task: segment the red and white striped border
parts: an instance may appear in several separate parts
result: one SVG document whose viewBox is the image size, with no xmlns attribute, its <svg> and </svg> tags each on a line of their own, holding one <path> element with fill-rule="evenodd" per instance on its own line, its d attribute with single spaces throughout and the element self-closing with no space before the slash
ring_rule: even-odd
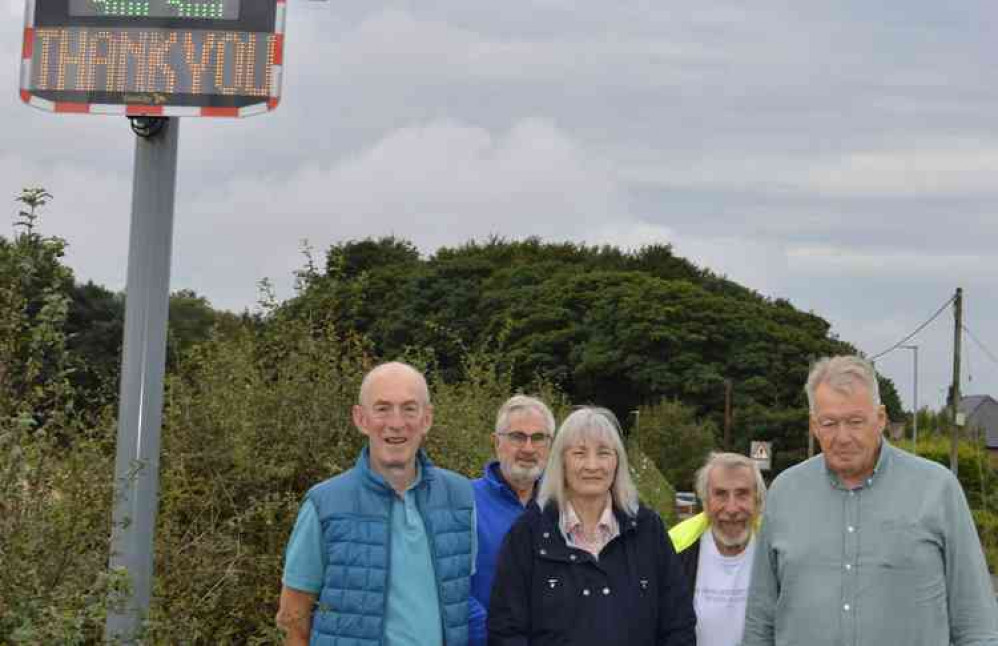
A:
<svg viewBox="0 0 998 646">
<path fill-rule="evenodd" d="M 154 106 L 139 104 L 106 104 L 51 101 L 32 94 L 28 91 L 31 75 L 31 61 L 33 53 L 34 25 L 36 0 L 26 0 L 24 35 L 22 51 L 20 95 L 23 102 L 40 109 L 57 113 L 100 114 L 105 115 L 186 117 L 248 117 L 274 110 L 279 104 L 282 79 L 286 0 L 276 0 L 274 65 L 272 69 L 270 95 L 265 101 L 241 107 Z"/>
</svg>

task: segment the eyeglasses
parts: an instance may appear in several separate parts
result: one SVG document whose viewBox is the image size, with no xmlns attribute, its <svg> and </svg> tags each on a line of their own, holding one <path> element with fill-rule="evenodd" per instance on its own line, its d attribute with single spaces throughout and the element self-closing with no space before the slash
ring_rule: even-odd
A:
<svg viewBox="0 0 998 646">
<path fill-rule="evenodd" d="M 551 436 L 545 433 L 540 432 L 529 434 L 519 431 L 513 431 L 509 432 L 499 433 L 497 435 L 507 438 L 514 446 L 520 447 L 525 446 L 528 440 L 535 446 L 546 446 L 551 440 Z"/>
<path fill-rule="evenodd" d="M 816 419 L 818 428 L 823 433 L 829 433 L 834 432 L 843 427 L 850 431 L 859 431 L 864 429 L 868 425 L 868 421 L 866 417 L 856 416 L 843 419 L 825 418 L 820 418 Z"/>
</svg>

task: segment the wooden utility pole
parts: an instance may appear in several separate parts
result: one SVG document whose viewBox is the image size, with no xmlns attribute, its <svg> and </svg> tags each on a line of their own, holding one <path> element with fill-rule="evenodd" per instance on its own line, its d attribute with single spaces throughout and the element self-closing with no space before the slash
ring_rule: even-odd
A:
<svg viewBox="0 0 998 646">
<path fill-rule="evenodd" d="M 958 473 L 958 462 L 959 428 L 957 421 L 960 399 L 960 370 L 962 327 L 962 288 L 958 287 L 954 298 L 954 317 L 955 321 L 954 336 L 954 349 L 953 378 L 951 391 L 952 421 L 952 431 L 950 457 L 950 466 L 955 477 Z"/>
<path fill-rule="evenodd" d="M 731 409 L 732 387 L 732 382 L 729 378 L 724 380 L 725 390 L 724 430 L 724 451 L 732 451 L 731 437 L 732 415 Z"/>
</svg>

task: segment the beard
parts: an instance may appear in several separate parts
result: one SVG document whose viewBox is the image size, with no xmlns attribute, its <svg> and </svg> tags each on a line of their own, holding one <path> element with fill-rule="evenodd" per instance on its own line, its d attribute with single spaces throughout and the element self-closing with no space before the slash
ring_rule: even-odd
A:
<svg viewBox="0 0 998 646">
<path fill-rule="evenodd" d="M 504 476 L 512 483 L 523 485 L 531 484 L 537 481 L 543 472 L 544 465 L 540 462 L 531 467 L 522 466 L 513 461 L 509 465 L 503 464 L 501 465 Z"/>
<path fill-rule="evenodd" d="M 732 535 L 721 532 L 718 527 L 712 525 L 711 530 L 714 538 L 717 543 L 727 548 L 732 548 L 743 547 L 747 545 L 751 537 L 751 524 L 747 522 L 745 528 Z"/>
</svg>

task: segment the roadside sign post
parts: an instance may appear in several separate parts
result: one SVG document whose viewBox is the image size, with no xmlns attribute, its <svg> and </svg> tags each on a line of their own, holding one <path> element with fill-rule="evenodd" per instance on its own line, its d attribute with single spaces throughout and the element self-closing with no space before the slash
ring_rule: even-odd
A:
<svg viewBox="0 0 998 646">
<path fill-rule="evenodd" d="M 159 464 L 172 239 L 179 128 L 179 119 L 171 118 L 147 124 L 150 128 L 148 136 L 136 136 L 132 207 L 129 243 L 125 322 L 122 357 L 115 468 L 115 491 L 109 564 L 112 571 L 126 571 L 129 577 L 129 593 L 120 606 L 109 608 L 105 628 L 107 642 L 121 640 L 127 643 L 137 634 L 149 609 L 152 585 L 154 536 L 158 499 Z"/>
<path fill-rule="evenodd" d="M 180 117 L 244 117 L 269 112 L 278 106 L 283 68 L 285 0 L 26 0 L 23 42 L 20 63 L 20 97 L 25 104 L 54 113 L 122 115 L 129 117 L 136 139 L 115 467 L 115 490 L 109 568 L 127 575 L 128 595 L 108 609 L 104 637 L 110 642 L 136 643 L 149 610 L 153 577 L 155 525 L 158 503 L 159 464 L 171 255 Z"/>
</svg>

